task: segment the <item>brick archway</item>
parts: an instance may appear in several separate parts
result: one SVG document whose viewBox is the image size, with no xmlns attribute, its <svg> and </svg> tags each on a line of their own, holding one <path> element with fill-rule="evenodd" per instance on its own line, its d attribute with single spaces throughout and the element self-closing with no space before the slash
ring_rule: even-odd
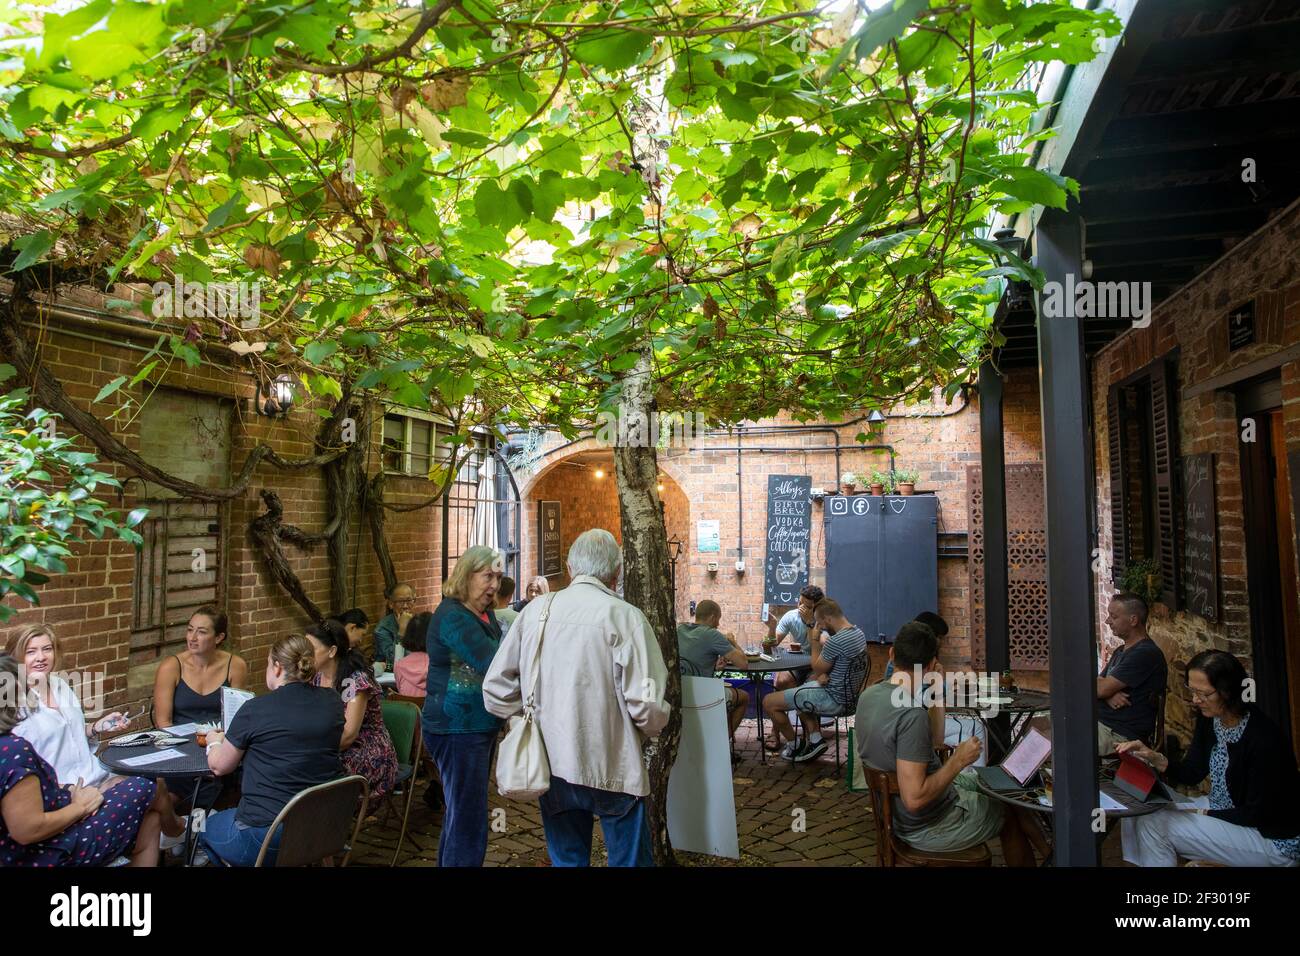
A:
<svg viewBox="0 0 1300 956">
<path fill-rule="evenodd" d="M 612 449 L 594 439 L 583 439 L 550 456 L 536 473 L 530 476 L 517 475 L 523 510 L 521 576 L 524 582 L 537 573 L 538 502 L 561 501 L 561 550 L 564 555 L 579 534 L 593 527 L 605 528 L 621 541 L 621 527 Z M 687 574 L 686 557 L 690 549 L 690 503 L 685 493 L 677 462 L 660 457 L 660 472 L 663 477 L 661 498 L 665 506 L 665 519 L 669 541 L 680 541 L 682 558 L 677 564 L 677 614 L 680 621 L 689 610 L 689 593 L 684 584 Z M 568 581 L 567 572 L 550 577 L 551 588 L 563 587 Z M 670 558 L 675 549 L 670 546 Z"/>
</svg>

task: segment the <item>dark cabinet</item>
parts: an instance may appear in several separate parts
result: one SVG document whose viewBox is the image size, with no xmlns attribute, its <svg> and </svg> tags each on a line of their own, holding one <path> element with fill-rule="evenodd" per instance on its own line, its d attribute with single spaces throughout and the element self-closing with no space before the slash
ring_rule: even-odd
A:
<svg viewBox="0 0 1300 956">
<path fill-rule="evenodd" d="M 932 495 L 897 496 L 839 495 L 824 498 L 824 516 L 827 595 L 840 603 L 848 620 L 862 629 L 870 641 L 892 642 L 900 627 L 924 610 L 937 611 L 937 498 Z"/>
</svg>

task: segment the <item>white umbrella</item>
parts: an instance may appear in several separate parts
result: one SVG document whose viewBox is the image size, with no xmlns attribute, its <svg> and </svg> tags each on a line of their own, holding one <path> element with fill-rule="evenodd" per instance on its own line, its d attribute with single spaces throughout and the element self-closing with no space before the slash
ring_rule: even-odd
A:
<svg viewBox="0 0 1300 956">
<path fill-rule="evenodd" d="M 487 454 L 480 469 L 471 545 L 484 545 L 494 548 L 499 548 L 495 486 L 495 456 Z"/>
</svg>

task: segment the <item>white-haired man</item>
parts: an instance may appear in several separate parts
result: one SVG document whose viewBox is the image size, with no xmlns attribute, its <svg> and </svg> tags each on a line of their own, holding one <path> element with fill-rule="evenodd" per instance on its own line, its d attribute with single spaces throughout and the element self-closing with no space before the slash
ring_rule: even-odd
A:
<svg viewBox="0 0 1300 956">
<path fill-rule="evenodd" d="M 670 708 L 665 699 L 667 670 L 657 641 L 645 614 L 613 593 L 622 569 L 622 552 L 612 533 L 596 528 L 580 534 L 568 553 L 569 588 L 531 601 L 518 616 L 492 662 L 482 688 L 487 711 L 504 718 L 521 713 L 523 694 L 532 687 L 539 638 L 542 644 L 534 713 L 547 748 L 552 787 L 539 801 L 551 862 L 557 866 L 589 866 L 594 818 L 599 816 L 611 866 L 652 866 L 646 811 L 649 777 L 642 759 L 643 745 L 666 725 Z M 549 609 L 543 636 L 541 624 Z"/>
</svg>

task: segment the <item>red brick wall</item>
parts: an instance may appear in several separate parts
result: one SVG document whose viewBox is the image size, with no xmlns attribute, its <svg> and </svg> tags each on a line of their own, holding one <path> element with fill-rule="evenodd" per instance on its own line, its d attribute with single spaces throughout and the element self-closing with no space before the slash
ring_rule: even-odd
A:
<svg viewBox="0 0 1300 956">
<path fill-rule="evenodd" d="M 62 670 L 104 669 L 106 706 L 117 708 L 152 696 L 151 669 L 136 667 L 128 687 L 129 651 L 135 577 L 135 552 L 129 544 L 96 541 L 78 549 L 67 574 L 57 576 L 39 592 L 42 604 L 34 608 L 12 597 L 8 601 L 21 612 L 0 633 L 0 646 L 25 625 L 44 622 L 54 627 L 63 649 Z M 329 519 L 320 469 L 282 470 L 263 463 L 243 496 L 231 501 L 226 509 L 225 604 L 231 622 L 228 647 L 248 659 L 254 689 L 262 689 L 266 649 L 284 634 L 299 633 L 308 624 L 306 616 L 270 578 L 248 538 L 248 524 L 263 511 L 259 489 L 275 488 L 285 507 L 285 523 L 318 532 Z M 73 399 L 108 424 L 123 443 L 138 451 L 140 423 L 129 416 L 109 420 L 120 400 L 92 403 L 101 387 L 118 375 L 134 375 L 157 334 L 134 344 L 126 334 L 111 338 L 100 331 L 92 341 L 81 326 L 53 321 L 41 339 L 40 355 Z M 237 406 L 231 441 L 231 474 L 237 474 L 251 449 L 263 441 L 283 456 L 293 458 L 314 455 L 313 437 L 321 419 L 308 408 L 296 408 L 286 420 L 272 420 L 252 413 L 253 384 L 247 370 L 206 364 L 191 373 L 179 362 L 154 382 L 173 388 L 235 400 Z M 436 506 L 408 514 L 389 513 L 386 532 L 399 578 L 415 587 L 423 607 L 436 607 L 440 582 L 440 512 Z M 355 585 L 354 601 L 376 620 L 384 613 L 383 584 L 362 513 L 351 513 L 353 553 L 347 576 Z M 327 613 L 331 609 L 328 563 L 324 544 L 307 554 L 286 543 L 285 552 L 310 597 Z M 435 488 L 425 479 L 389 477 L 385 494 L 391 503 L 412 503 L 429 498 Z M 141 483 L 132 481 L 121 499 L 108 488 L 104 499 L 123 511 L 136 505 Z M 375 445 L 369 458 L 372 471 L 378 467 L 381 430 L 377 421 L 371 432 Z M 102 461 L 101 468 L 125 482 L 126 470 Z M 147 395 L 146 384 L 129 391 L 137 403 Z M 83 438 L 78 446 L 95 451 Z"/>
<path fill-rule="evenodd" d="M 661 470 L 670 479 L 664 483 L 669 538 L 677 534 L 686 546 L 678 566 L 678 616 L 684 620 L 690 601 L 711 598 L 723 606 L 723 630 L 733 630 L 739 638 L 763 636 L 767 629 L 760 619 L 765 551 L 767 477 L 771 474 L 810 475 L 813 487 L 838 488 L 834 441 L 834 433 L 798 432 L 744 436 L 738 483 L 737 455 L 735 434 L 694 439 L 690 450 L 673 448 L 659 454 Z M 894 409 L 881 440 L 894 446 L 897 467 L 920 471 L 917 491 L 933 491 L 940 500 L 940 530 L 967 530 L 966 465 L 979 461 L 978 399 L 973 396 L 968 407 L 937 403 Z M 610 469 L 600 486 L 564 461 L 601 449 L 590 439 L 543 458 L 536 475 L 515 475 L 525 499 L 524 563 L 532 574 L 536 547 L 536 502 L 544 499 L 575 500 L 563 516 L 565 549 L 577 533 L 598 521 L 618 535 L 616 490 Z M 1005 457 L 1010 462 L 1041 459 L 1041 434 L 1036 376 L 1031 371 L 1011 373 L 1004 389 Z M 951 662 L 969 662 L 968 569 L 964 559 L 939 559 L 939 611 L 950 623 L 951 633 L 944 651 Z M 888 469 L 888 453 L 858 449 L 856 439 L 865 423 L 836 426 L 841 448 L 841 471 L 868 471 Z M 811 582 L 825 584 L 825 562 L 821 505 L 813 504 Z M 699 553 L 695 522 L 715 518 L 720 524 L 721 550 L 718 554 Z M 744 554 L 746 573 L 735 572 L 735 561 Z M 795 424 L 789 418 L 761 422 L 756 425 Z M 720 564 L 716 574 L 706 570 L 710 560 Z"/>
<path fill-rule="evenodd" d="M 1207 272 L 1156 309 L 1148 328 L 1129 330 L 1094 358 L 1092 404 L 1098 474 L 1097 503 L 1102 553 L 1112 555 L 1107 403 L 1109 386 L 1178 348 L 1178 455 L 1215 452 L 1220 584 L 1220 622 L 1212 623 L 1183 611 L 1172 614 L 1158 604 L 1149 629 L 1171 663 L 1171 701 L 1167 718 L 1171 728 L 1189 733 L 1192 714 L 1181 690 L 1187 660 L 1197 652 L 1214 646 L 1243 658 L 1248 669 L 1252 668 L 1247 568 L 1242 513 L 1240 430 L 1233 393 L 1214 389 L 1189 398 L 1187 389 L 1300 342 L 1300 277 L 1296 265 L 1300 252 L 1300 207 L 1296 205 L 1239 246 Z M 1282 364 L 1283 410 L 1288 452 L 1300 448 L 1300 360 Z M 1256 302 L 1256 344 L 1229 353 L 1226 327 L 1229 310 L 1253 298 Z M 1099 621 L 1115 589 L 1108 573 L 1100 576 Z M 1099 639 L 1104 643 L 1111 639 L 1102 624 Z"/>
</svg>

